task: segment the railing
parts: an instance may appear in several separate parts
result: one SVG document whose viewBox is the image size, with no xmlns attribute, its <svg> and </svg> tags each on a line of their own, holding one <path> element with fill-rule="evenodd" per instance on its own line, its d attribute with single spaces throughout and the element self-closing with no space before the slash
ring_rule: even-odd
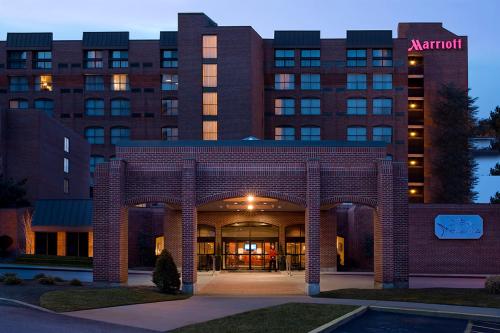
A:
<svg viewBox="0 0 500 333">
<path fill-rule="evenodd" d="M 291 277 L 292 276 L 292 272 L 291 265 L 292 267 L 291 260 L 291 255 L 286 255 L 286 271 L 287 275 Z"/>
</svg>

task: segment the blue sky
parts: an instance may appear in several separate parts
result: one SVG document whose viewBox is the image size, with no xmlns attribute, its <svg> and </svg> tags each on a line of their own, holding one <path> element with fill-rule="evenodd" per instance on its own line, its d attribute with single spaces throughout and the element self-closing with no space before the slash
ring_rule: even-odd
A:
<svg viewBox="0 0 500 333">
<path fill-rule="evenodd" d="M 345 0 L 204 0 L 90 0 L 80 1 L 46 0 L 42 1 L 28 0 L 0 0 L 0 39 L 5 40 L 7 32 L 32 32 L 49 31 L 54 32 L 55 39 L 80 39 L 83 31 L 107 31 L 111 30 L 130 31 L 132 38 L 159 38 L 159 30 L 177 30 L 177 12 L 204 12 L 220 25 L 251 25 L 262 37 L 269 38 L 273 36 L 273 31 L 291 29 L 320 30 L 324 38 L 344 38 L 346 29 L 391 29 L 396 34 L 398 22 L 418 21 L 429 22 L 442 22 L 446 28 L 458 34 L 469 36 L 469 84 L 472 96 L 479 97 L 480 117 L 486 117 L 491 109 L 500 104 L 500 20 L 498 16 L 500 12 L 500 0 Z"/>
</svg>

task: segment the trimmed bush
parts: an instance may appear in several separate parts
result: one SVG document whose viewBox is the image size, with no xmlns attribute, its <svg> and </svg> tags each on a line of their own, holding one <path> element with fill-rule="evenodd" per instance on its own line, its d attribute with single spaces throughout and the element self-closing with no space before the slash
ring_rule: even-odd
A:
<svg viewBox="0 0 500 333">
<path fill-rule="evenodd" d="M 48 276 L 38 279 L 38 281 L 40 284 L 47 285 L 54 285 L 55 281 L 53 277 L 49 276 Z"/>
<path fill-rule="evenodd" d="M 46 275 L 42 273 L 40 273 L 36 275 L 35 274 L 34 279 L 38 280 L 38 279 L 46 277 Z"/>
<path fill-rule="evenodd" d="M 78 279 L 73 279 L 69 281 L 69 284 L 72 286 L 82 286 L 82 282 Z"/>
<path fill-rule="evenodd" d="M 1 257 L 5 257 L 8 256 L 9 252 L 8 250 L 11 245 L 13 244 L 13 240 L 10 236 L 6 235 L 2 235 L 1 237 L 0 235 L 0 255 Z"/>
<path fill-rule="evenodd" d="M 500 276 L 491 276 L 487 278 L 485 282 L 485 288 L 488 293 L 493 294 L 500 294 Z"/>
<path fill-rule="evenodd" d="M 4 282 L 4 280 L 8 277 L 17 277 L 17 274 L 15 273 L 5 273 L 1 275 L 0 276 L 0 282 Z"/>
<path fill-rule="evenodd" d="M 61 278 L 56 276 L 57 277 L 53 277 L 54 281 L 57 282 L 64 282 L 65 280 Z"/>
<path fill-rule="evenodd" d="M 160 292 L 164 293 L 175 294 L 179 292 L 180 284 L 180 276 L 175 263 L 172 256 L 168 251 L 164 249 L 161 253 L 156 262 L 155 269 L 153 273 L 153 281 L 160 291 Z"/>
<path fill-rule="evenodd" d="M 4 276 L 3 283 L 6 285 L 18 285 L 22 283 L 22 279 L 18 278 L 14 273 L 14 275 Z"/>
</svg>

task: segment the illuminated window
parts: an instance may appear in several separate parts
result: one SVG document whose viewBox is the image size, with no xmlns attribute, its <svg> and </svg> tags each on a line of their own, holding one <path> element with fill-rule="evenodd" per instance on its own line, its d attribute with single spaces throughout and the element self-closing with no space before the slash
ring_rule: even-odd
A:
<svg viewBox="0 0 500 333">
<path fill-rule="evenodd" d="M 51 91 L 53 90 L 52 77 L 51 75 L 43 75 L 39 76 L 35 76 L 35 91 Z"/>
<path fill-rule="evenodd" d="M 317 141 L 321 140 L 321 131 L 320 127 L 312 126 L 307 126 L 305 127 L 301 127 L 301 140 L 304 141 Z"/>
<path fill-rule="evenodd" d="M 294 50 L 280 49 L 276 49 L 275 52 L 275 67 L 293 67 L 295 66 L 295 62 L 294 60 L 295 54 Z"/>
<path fill-rule="evenodd" d="M 177 141 L 178 139 L 178 128 L 176 127 L 165 127 L 163 128 L 162 129 L 162 138 L 163 140 L 172 141 Z"/>
<path fill-rule="evenodd" d="M 310 49 L 308 50 L 301 50 L 301 59 L 300 64 L 301 62 L 301 67 L 320 67 L 320 50 L 318 49 Z"/>
<path fill-rule="evenodd" d="M 347 89 L 350 90 L 366 90 L 367 88 L 367 75 L 365 74 L 347 74 Z"/>
<path fill-rule="evenodd" d="M 363 98 L 352 98 L 347 100 L 347 115 L 366 115 L 367 113 L 367 100 Z"/>
<path fill-rule="evenodd" d="M 115 99 L 111 100 L 111 115 L 114 116 L 130 116 L 131 111 L 130 102 L 128 99 L 120 98 Z"/>
<path fill-rule="evenodd" d="M 90 173 L 94 173 L 97 165 L 98 164 L 106 162 L 104 156 L 96 155 L 92 155 L 91 154 L 89 163 L 90 169 Z"/>
<path fill-rule="evenodd" d="M 275 89 L 278 90 L 291 90 L 295 89 L 295 78 L 294 74 L 275 74 Z"/>
<path fill-rule="evenodd" d="M 38 110 L 42 111 L 51 116 L 53 115 L 54 107 L 54 101 L 49 99 L 36 99 L 34 102 L 34 108 Z"/>
<path fill-rule="evenodd" d="M 33 68 L 38 69 L 51 69 L 52 67 L 52 52 L 50 51 L 38 51 L 33 54 L 34 59 L 33 60 Z"/>
<path fill-rule="evenodd" d="M 28 78 L 23 76 L 11 76 L 13 77 L 9 77 L 9 90 L 12 92 L 21 92 L 28 91 L 29 89 Z"/>
<path fill-rule="evenodd" d="M 125 91 L 129 90 L 129 79 L 127 74 L 113 74 L 111 78 L 111 90 L 114 91 Z"/>
<path fill-rule="evenodd" d="M 22 69 L 26 68 L 27 56 L 27 52 L 25 51 L 8 51 L 7 54 L 7 67 L 10 69 Z"/>
<path fill-rule="evenodd" d="M 69 173 L 69 160 L 68 158 L 64 158 L 63 160 L 64 164 L 63 162 L 63 167 L 64 173 Z"/>
<path fill-rule="evenodd" d="M 366 49 L 348 49 L 347 52 L 346 56 L 347 60 L 347 67 L 366 67 L 367 65 L 367 53 Z"/>
<path fill-rule="evenodd" d="M 100 99 L 87 99 L 85 102 L 85 114 L 88 116 L 103 116 L 104 114 L 104 100 Z"/>
<path fill-rule="evenodd" d="M 27 100 L 23 99 L 13 99 L 9 101 L 9 108 L 12 109 L 27 109 L 29 108 L 29 104 Z"/>
<path fill-rule="evenodd" d="M 178 100 L 176 99 L 162 99 L 162 114 L 165 115 L 170 116 L 174 116 L 178 115 Z"/>
<path fill-rule="evenodd" d="M 392 49 L 373 49 L 372 52 L 372 66 L 375 67 L 392 67 L 393 63 L 392 57 L 393 59 Z"/>
<path fill-rule="evenodd" d="M 280 127 L 276 127 L 275 130 L 275 140 L 282 141 L 280 140 L 289 141 L 295 140 L 295 128 L 287 126 L 282 126 Z"/>
<path fill-rule="evenodd" d="M 291 98 L 277 98 L 279 99 L 275 99 L 275 103 L 274 110 L 275 115 L 294 115 L 295 113 L 295 100 Z"/>
<path fill-rule="evenodd" d="M 159 256 L 162 252 L 164 249 L 164 236 L 160 236 L 155 238 L 155 255 Z"/>
<path fill-rule="evenodd" d="M 320 74 L 301 74 L 301 89 L 304 90 L 320 90 Z"/>
<path fill-rule="evenodd" d="M 116 50 L 114 51 L 110 51 L 111 56 L 110 61 L 110 67 L 113 68 L 127 68 L 128 66 L 128 51 L 122 50 Z"/>
<path fill-rule="evenodd" d="M 177 68 L 178 66 L 178 51 L 176 50 L 163 50 L 162 53 L 162 68 Z"/>
<path fill-rule="evenodd" d="M 104 144 L 104 128 L 100 127 L 90 127 L 85 129 L 85 137 L 90 144 Z"/>
<path fill-rule="evenodd" d="M 391 127 L 383 126 L 373 127 L 373 141 L 382 141 L 387 143 L 391 143 L 392 141 L 392 129 Z"/>
<path fill-rule="evenodd" d="M 217 132 L 217 121 L 203 121 L 203 140 L 217 140 L 218 133 Z"/>
<path fill-rule="evenodd" d="M 204 59 L 213 59 L 217 58 L 217 36 L 215 35 L 204 35 L 202 40 L 203 56 Z"/>
<path fill-rule="evenodd" d="M 102 51 L 92 50 L 87 50 L 89 51 L 85 51 L 84 62 L 84 67 L 89 69 L 96 68 L 103 68 L 103 55 Z"/>
<path fill-rule="evenodd" d="M 213 92 L 206 92 L 204 93 L 203 94 L 203 115 L 217 116 L 218 112 L 218 97 L 217 93 Z"/>
<path fill-rule="evenodd" d="M 376 90 L 388 90 L 392 89 L 392 74 L 374 74 L 373 77 L 373 89 Z"/>
<path fill-rule="evenodd" d="M 70 149 L 70 139 L 68 137 L 64 137 L 64 152 L 69 153 Z"/>
<path fill-rule="evenodd" d="M 168 74 L 163 74 L 162 77 L 162 90 L 167 91 L 173 90 L 177 90 L 178 88 L 178 75 Z"/>
<path fill-rule="evenodd" d="M 111 144 L 117 144 L 119 141 L 126 140 L 130 139 L 130 129 L 126 127 L 113 127 L 110 132 L 111 136 Z"/>
<path fill-rule="evenodd" d="M 303 98 L 305 99 L 301 99 L 301 114 L 304 115 L 320 115 L 321 113 L 321 102 L 319 98 Z"/>
<path fill-rule="evenodd" d="M 217 64 L 203 64 L 202 71 L 203 69 L 203 87 L 217 87 Z"/>
<path fill-rule="evenodd" d="M 347 141 L 367 141 L 367 131 L 365 127 L 357 126 L 347 127 Z"/>
<path fill-rule="evenodd" d="M 104 91 L 104 80 L 103 76 L 97 75 L 85 75 L 85 90 L 90 91 Z"/>
<path fill-rule="evenodd" d="M 376 115 L 388 115 L 392 114 L 392 99 L 388 98 L 381 98 L 379 99 L 374 99 L 373 102 L 373 114 Z"/>
</svg>

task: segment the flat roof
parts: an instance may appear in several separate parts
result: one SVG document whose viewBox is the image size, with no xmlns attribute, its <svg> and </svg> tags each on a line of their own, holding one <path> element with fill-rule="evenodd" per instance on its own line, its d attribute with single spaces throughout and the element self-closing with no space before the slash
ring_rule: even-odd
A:
<svg viewBox="0 0 500 333">
<path fill-rule="evenodd" d="M 278 140 L 265 140 L 246 139 L 242 140 L 223 140 L 219 141 L 191 140 L 180 140 L 176 141 L 160 140 L 127 140 L 119 141 L 116 145 L 120 147 L 359 147 L 382 148 L 388 144 L 380 141 L 365 141 L 361 142 L 341 141 L 326 140 L 322 141 L 304 141 L 296 140 L 292 141 Z"/>
</svg>

